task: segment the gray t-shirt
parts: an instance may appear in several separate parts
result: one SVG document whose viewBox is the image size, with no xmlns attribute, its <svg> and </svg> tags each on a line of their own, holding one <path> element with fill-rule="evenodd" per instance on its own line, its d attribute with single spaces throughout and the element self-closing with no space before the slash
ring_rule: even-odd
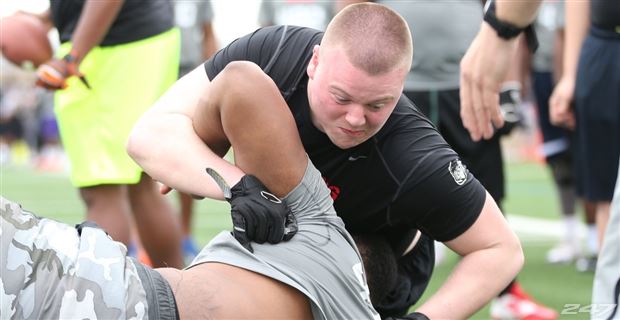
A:
<svg viewBox="0 0 620 320">
<path fill-rule="evenodd" d="M 460 61 L 479 29 L 483 14 L 483 8 L 480 0 L 418 0 L 406 1 L 393 0 L 377 2 L 392 8 L 404 17 L 411 30 L 413 41 L 413 63 L 405 83 L 404 91 L 420 91 L 458 89 L 459 83 Z"/>
<path fill-rule="evenodd" d="M 298 233 L 290 240 L 277 245 L 251 243 L 255 253 L 248 252 L 228 231 L 223 231 L 207 244 L 188 268 L 204 262 L 218 262 L 236 266 L 259 273 L 292 286 L 308 297 L 311 302 L 314 319 L 380 319 L 379 315 L 372 307 L 361 258 L 353 240 L 344 227 L 343 221 L 336 215 L 330 192 L 318 171 L 309 160 L 304 177 L 298 186 L 286 196 L 283 200 L 291 209 L 297 220 L 299 229 Z"/>
<path fill-rule="evenodd" d="M 259 12 L 259 24 L 263 26 L 276 25 L 292 25 L 309 27 L 319 30 L 324 31 L 334 14 L 334 2 L 322 0 L 298 1 L 283 1 L 263 0 Z"/>
<path fill-rule="evenodd" d="M 564 5 L 562 1 L 554 2 L 548 1 L 544 1 L 539 9 L 537 17 L 535 21 L 535 29 L 539 44 L 538 48 L 533 56 L 532 63 L 532 70 L 540 72 L 551 72 L 553 69 L 553 54 L 556 30 L 564 28 Z"/>
<path fill-rule="evenodd" d="M 174 9 L 175 23 L 181 31 L 181 49 L 180 68 L 193 68 L 205 61 L 203 60 L 202 53 L 203 24 L 210 23 L 213 19 L 213 10 L 209 0 L 192 1 L 182 0 L 174 0 Z"/>
</svg>

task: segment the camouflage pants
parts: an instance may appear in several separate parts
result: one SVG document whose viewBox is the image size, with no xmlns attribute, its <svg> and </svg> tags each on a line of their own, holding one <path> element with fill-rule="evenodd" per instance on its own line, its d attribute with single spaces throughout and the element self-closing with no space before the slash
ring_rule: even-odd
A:
<svg viewBox="0 0 620 320">
<path fill-rule="evenodd" d="M 146 293 L 133 261 L 126 257 L 126 246 L 112 240 L 102 229 L 84 223 L 77 228 L 48 219 L 38 217 L 24 210 L 18 205 L 0 197 L 1 228 L 0 291 L 0 319 L 18 319 L 26 318 L 35 319 L 142 319 L 147 317 L 149 313 Z"/>
</svg>

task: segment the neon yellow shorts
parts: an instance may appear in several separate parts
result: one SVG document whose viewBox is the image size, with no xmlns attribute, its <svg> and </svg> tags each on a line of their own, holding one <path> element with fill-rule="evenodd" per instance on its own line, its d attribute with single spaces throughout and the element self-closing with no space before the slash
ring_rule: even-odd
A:
<svg viewBox="0 0 620 320">
<path fill-rule="evenodd" d="M 105 184 L 133 184 L 139 181 L 142 170 L 126 153 L 125 147 L 129 133 L 136 121 L 177 79 L 180 45 L 180 37 L 178 29 L 174 28 L 161 34 L 142 40 L 126 44 L 106 47 L 96 47 L 91 50 L 80 65 L 80 71 L 84 74 L 91 87 L 90 91 L 76 76 L 69 79 L 67 89 L 57 92 L 55 98 L 55 108 L 62 141 L 71 164 L 71 181 L 77 188 Z M 65 55 L 71 48 L 71 43 L 64 43 L 59 50 L 59 56 Z"/>
</svg>

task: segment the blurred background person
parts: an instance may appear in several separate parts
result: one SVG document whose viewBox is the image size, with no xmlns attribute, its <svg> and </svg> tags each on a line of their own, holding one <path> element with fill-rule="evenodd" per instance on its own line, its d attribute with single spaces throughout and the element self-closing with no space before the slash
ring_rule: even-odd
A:
<svg viewBox="0 0 620 320">
<path fill-rule="evenodd" d="M 71 181 L 78 189 L 87 210 L 87 219 L 95 222 L 105 229 L 114 240 L 129 244 L 131 219 L 135 222 L 141 241 L 155 266 L 182 267 L 181 236 L 179 225 L 170 205 L 159 192 L 157 184 L 134 163 L 125 152 L 127 136 L 135 121 L 176 79 L 178 70 L 179 34 L 174 26 L 172 4 L 167 0 L 147 1 L 84 1 L 61 0 L 50 2 L 50 8 L 42 17 L 51 20 L 59 33 L 61 45 L 55 58 L 40 66 L 37 73 L 39 85 L 55 91 L 55 108 L 63 144 L 71 165 Z"/>
<path fill-rule="evenodd" d="M 558 195 L 561 210 L 563 231 L 562 238 L 559 243 L 547 252 L 546 260 L 550 263 L 570 263 L 576 260 L 581 261 L 578 265 L 580 271 L 588 271 L 589 264 L 583 261 L 581 239 L 579 232 L 580 222 L 576 213 L 576 206 L 577 200 L 574 161 L 574 138 L 570 130 L 551 124 L 549 117 L 549 99 L 556 81 L 561 76 L 562 66 L 562 50 L 564 34 L 564 10 L 563 1 L 544 1 L 535 20 L 535 28 L 539 41 L 539 49 L 531 56 L 531 83 L 536 106 L 538 125 L 542 133 L 543 143 L 541 152 L 552 175 Z M 584 205 L 587 227 L 585 255 L 589 256 L 595 253 L 597 249 L 597 238 L 593 206 L 585 200 Z"/>
<path fill-rule="evenodd" d="M 43 23 L 38 15 L 29 11 L 18 10 L 12 14 L 0 18 L 0 29 L 2 33 L 0 40 L 0 49 L 2 53 L 0 61 L 0 84 L 0 97 L 4 96 L 0 113 L 0 139 L 6 140 L 0 144 L 0 156 L 2 164 L 12 164 L 20 166 L 34 164 L 37 169 L 44 171 L 61 171 L 65 169 L 64 160 L 64 153 L 60 145 L 57 125 L 53 110 L 53 93 L 44 90 L 35 86 L 36 76 L 35 68 L 50 59 L 54 50 L 59 44 L 50 33 L 51 23 Z M 10 149 L 5 141 L 10 141 Z"/>
<path fill-rule="evenodd" d="M 38 154 L 35 165 L 38 170 L 49 172 L 59 172 L 68 169 L 64 152 L 60 139 L 60 135 L 54 111 L 54 97 L 53 92 L 42 90 L 37 90 L 39 101 L 37 112 L 38 125 L 37 138 Z"/>
<path fill-rule="evenodd" d="M 181 45 L 179 71 L 179 78 L 191 71 L 210 57 L 216 52 L 218 46 L 214 31 L 212 22 L 214 18 L 213 9 L 210 0 L 192 1 L 173 0 L 174 8 L 175 25 L 181 30 Z M 188 265 L 198 253 L 198 247 L 191 235 L 192 229 L 192 219 L 194 207 L 193 198 L 188 194 L 178 192 L 178 196 L 180 205 L 180 219 L 183 238 L 182 243 L 183 256 L 185 265 Z"/>
<path fill-rule="evenodd" d="M 34 72 L 23 69 L 2 58 L 2 67 L 0 71 L 0 81 L 2 85 L 0 88 L 0 164 L 4 165 L 11 164 L 23 165 L 28 164 L 32 152 L 36 146 L 36 127 L 32 127 L 32 119 L 36 124 L 36 111 L 38 103 L 38 95 L 34 88 L 33 84 L 36 77 Z"/>
<path fill-rule="evenodd" d="M 324 30 L 336 12 L 335 2 L 327 0 L 303 0 L 275 1 L 265 0 L 261 2 L 258 19 L 261 26 L 282 25 L 292 25 L 310 27 L 319 30 Z"/>
<path fill-rule="evenodd" d="M 599 244 L 603 242 L 616 180 L 620 150 L 620 1 L 566 1 L 565 5 L 566 11 L 566 26 L 562 76 L 553 91 L 550 101 L 550 116 L 552 123 L 570 128 L 575 130 L 575 140 L 578 193 L 595 205 L 597 230 Z M 588 269 L 593 269 L 596 263 L 596 255 L 586 259 Z"/>
</svg>

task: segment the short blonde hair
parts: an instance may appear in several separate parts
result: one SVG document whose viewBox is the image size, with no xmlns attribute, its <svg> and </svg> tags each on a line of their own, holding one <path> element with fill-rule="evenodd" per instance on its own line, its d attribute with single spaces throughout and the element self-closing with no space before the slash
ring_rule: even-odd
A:
<svg viewBox="0 0 620 320">
<path fill-rule="evenodd" d="M 391 9 L 382 5 L 373 3 L 359 3 L 347 6 L 335 16 L 329 24 L 322 40 L 321 47 L 328 48 L 338 48 L 342 49 L 353 65 L 372 75 L 382 74 L 400 68 L 409 69 L 411 64 L 413 49 L 411 34 L 406 21 L 397 13 Z"/>
</svg>

